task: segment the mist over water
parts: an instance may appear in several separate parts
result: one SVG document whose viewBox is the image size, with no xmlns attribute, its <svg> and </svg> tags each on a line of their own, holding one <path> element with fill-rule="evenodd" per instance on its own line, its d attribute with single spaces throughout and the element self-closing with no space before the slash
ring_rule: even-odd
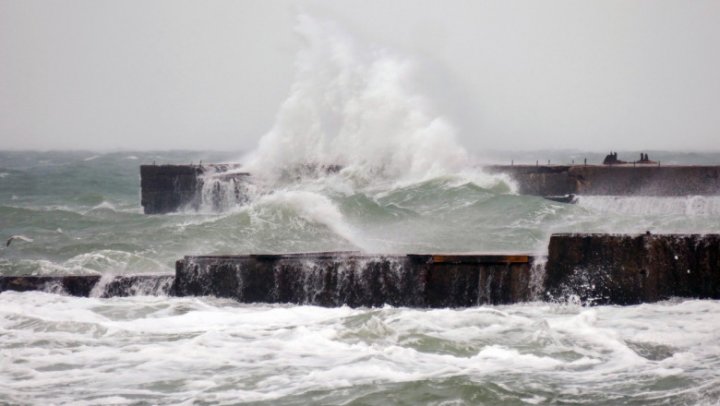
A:
<svg viewBox="0 0 720 406">
<path fill-rule="evenodd" d="M 185 255 L 357 250 L 369 253 L 520 252 L 544 254 L 551 232 L 720 232 L 720 196 L 695 196 L 670 198 L 582 196 L 576 206 L 516 194 L 513 183 L 505 177 L 485 174 L 476 164 L 488 151 L 466 151 L 457 141 L 455 130 L 423 95 L 413 77 L 415 62 L 356 42 L 331 24 L 301 15 L 296 29 L 306 45 L 298 54 L 296 78 L 273 126 L 252 153 L 170 152 L 0 152 L 0 230 L 4 236 L 19 234 L 33 238 L 0 249 L 0 275 L 172 273 L 175 261 Z M 720 399 L 718 301 L 677 300 L 639 306 L 583 308 L 574 304 L 533 303 L 460 309 L 326 309 L 309 306 L 247 305 L 211 298 L 136 297 L 108 299 L 67 297 L 58 293 L 0 293 L 0 403 L 121 404 L 413 404 L 716 404 Z M 227 192 L 216 202 L 208 192 L 200 211 L 189 209 L 167 215 L 145 216 L 139 204 L 139 164 L 237 161 L 239 156 L 252 177 L 242 200 Z M 521 159 L 578 160 L 588 153 L 535 152 Z M 663 161 L 683 162 L 688 155 L 659 151 Z M 720 162 L 718 154 L 695 154 L 695 162 Z M 208 189 L 227 187 L 220 178 L 207 178 Z"/>
<path fill-rule="evenodd" d="M 388 50 L 360 45 L 331 22 L 319 21 L 307 15 L 299 15 L 296 30 L 304 45 L 297 55 L 295 79 L 287 98 L 280 107 L 274 126 L 260 141 L 257 150 L 242 160 L 249 171 L 259 176 L 276 175 L 279 170 L 310 164 L 342 166 L 347 174 L 365 182 L 419 180 L 455 173 L 468 167 L 469 155 L 457 142 L 455 131 L 447 120 L 433 110 L 432 103 L 419 92 L 414 61 L 394 55 Z"/>
</svg>

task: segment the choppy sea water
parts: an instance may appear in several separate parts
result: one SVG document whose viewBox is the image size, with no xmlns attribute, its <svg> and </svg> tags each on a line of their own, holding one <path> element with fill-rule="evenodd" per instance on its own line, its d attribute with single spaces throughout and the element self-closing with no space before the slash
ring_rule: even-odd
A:
<svg viewBox="0 0 720 406">
<path fill-rule="evenodd" d="M 720 363 L 717 326 L 720 304 L 716 301 L 676 301 L 638 306 L 583 308 L 575 306 L 540 303 L 461 309 L 420 310 L 403 308 L 360 309 L 293 306 L 243 305 L 210 298 L 141 297 L 120 299 L 82 299 L 42 293 L 4 293 L 0 295 L 0 350 L 3 356 L 0 402 L 11 404 L 235 404 L 406 404 L 467 405 L 484 404 L 715 404 L 720 396 Z"/>
<path fill-rule="evenodd" d="M 0 293 L 0 404 L 168 404 L 264 402 L 268 404 L 711 404 L 719 403 L 718 380 L 720 301 L 677 300 L 637 306 L 584 308 L 573 304 L 536 303 L 451 310 L 317 308 L 308 306 L 243 305 L 213 298 L 132 297 L 119 299 L 75 298 L 42 292 L 18 294 Z M 216 213 L 210 209 L 146 217 L 139 206 L 139 164 L 225 161 L 240 154 L 177 153 L 0 152 L 0 238 L 21 233 L 34 241 L 17 241 L 0 251 L 0 274 L 129 273 L 172 272 L 174 261 L 187 254 L 202 254 L 354 250 L 401 253 L 418 252 L 518 251 L 544 253 L 551 232 L 720 232 L 720 198 L 695 196 L 681 198 L 581 197 L 578 205 L 565 205 L 535 197 L 515 195 L 510 181 L 481 174 L 442 176 L 401 183 L 369 183 L 345 173 L 276 184 L 270 193 L 259 193 L 247 204 Z M 665 155 L 663 161 L 718 162 L 717 155 Z"/>
</svg>

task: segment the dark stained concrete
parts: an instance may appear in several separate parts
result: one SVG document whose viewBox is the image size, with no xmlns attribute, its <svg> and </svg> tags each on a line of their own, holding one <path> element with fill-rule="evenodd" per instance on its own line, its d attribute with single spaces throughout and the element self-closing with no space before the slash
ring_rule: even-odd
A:
<svg viewBox="0 0 720 406">
<path fill-rule="evenodd" d="M 637 235 L 585 234 L 559 234 L 551 236 L 544 285 L 547 299 L 563 300 L 574 297 L 584 302 L 603 304 L 629 304 L 656 301 L 673 297 L 720 298 L 720 234 Z"/>
<path fill-rule="evenodd" d="M 224 174 L 228 171 L 240 167 L 233 164 L 211 164 L 209 165 L 144 165 L 140 166 L 141 180 L 141 203 L 145 214 L 163 214 L 185 209 L 197 210 L 202 202 L 202 190 L 208 176 L 216 176 L 221 179 L 234 181 L 236 186 L 234 193 L 238 194 L 242 191 L 239 180 L 245 178 L 249 174 L 236 172 Z"/>
<path fill-rule="evenodd" d="M 507 174 L 517 183 L 519 194 L 547 196 L 558 195 L 613 195 L 662 196 L 713 195 L 720 194 L 720 166 L 665 166 L 641 164 L 626 164 L 622 165 L 537 165 L 486 166 L 486 171 Z M 243 202 L 246 198 L 246 188 L 250 174 L 235 171 L 241 166 L 235 164 L 211 164 L 207 165 L 141 165 L 141 203 L 146 214 L 163 214 L 185 209 L 197 210 L 201 204 L 203 186 L 214 179 L 230 181 L 236 202 Z M 336 172 L 341 169 L 336 165 L 318 166 L 308 165 L 300 168 L 296 176 L 306 173 L 327 172 Z M 208 204 L 218 209 L 222 208 L 222 195 L 227 191 L 209 190 Z M 219 188 L 219 183 L 213 185 Z"/>
<path fill-rule="evenodd" d="M 720 299 L 720 234 L 636 235 L 590 234 L 555 234 L 550 239 L 547 260 L 523 254 L 371 255 L 354 252 L 212 256 L 188 256 L 176 262 L 176 275 L 0 276 L 0 292 L 9 290 L 22 291 L 38 290 L 80 296 L 106 297 L 140 295 L 212 296 L 230 298 L 245 303 L 285 303 L 327 306 L 380 306 L 385 305 L 434 308 L 443 307 L 468 307 L 487 304 L 506 304 L 535 300 L 558 301 L 578 301 L 584 304 L 614 304 L 623 305 L 655 301 L 676 297 Z"/>
<path fill-rule="evenodd" d="M 533 165 L 489 166 L 485 168 L 490 172 L 507 174 L 517 183 L 520 194 L 541 195 L 563 195 L 567 194 L 586 195 L 653 196 L 720 195 L 720 166 L 667 166 L 626 164 L 624 165 Z"/>
<path fill-rule="evenodd" d="M 328 306 L 380 306 L 385 305 L 420 307 L 462 307 L 486 304 L 512 303 L 526 299 L 532 258 L 525 255 L 411 255 L 373 256 L 356 253 L 313 253 L 309 254 L 187 257 L 177 263 L 175 291 L 178 295 L 210 295 L 232 298 L 242 302 L 288 303 Z"/>
</svg>

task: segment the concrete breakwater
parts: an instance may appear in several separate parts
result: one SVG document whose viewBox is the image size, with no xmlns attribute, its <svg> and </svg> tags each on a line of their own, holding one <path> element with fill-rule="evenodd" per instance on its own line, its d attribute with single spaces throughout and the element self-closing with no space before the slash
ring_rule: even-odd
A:
<svg viewBox="0 0 720 406">
<path fill-rule="evenodd" d="M 409 255 L 374 256 L 355 253 L 316 253 L 314 254 L 186 257 L 177 263 L 175 293 L 181 295 L 201 294 L 232 298 L 242 302 L 290 303 L 328 306 L 380 306 L 384 304 L 417 307 L 462 307 L 486 304 L 516 303 L 531 298 L 530 285 L 532 257 L 525 255 Z"/>
<path fill-rule="evenodd" d="M 330 306 L 380 306 L 385 305 L 419 307 L 464 307 L 488 304 L 506 304 L 535 300 L 558 301 L 577 300 L 586 304 L 628 304 L 657 301 L 673 297 L 684 297 L 720 299 L 720 235 L 675 234 L 665 235 L 558 234 L 551 236 L 547 259 L 523 254 L 393 255 L 376 256 L 351 252 L 222 256 L 188 256 L 176 262 L 176 275 L 134 275 L 112 276 L 86 275 L 64 276 L 0 276 L 0 292 L 38 290 L 81 296 L 111 297 L 141 294 L 224 297 L 247 303 L 285 303 Z"/>
<path fill-rule="evenodd" d="M 575 297 L 582 301 L 604 304 L 628 304 L 657 301 L 671 297 L 720 298 L 720 234 L 637 235 L 585 234 L 556 234 L 550 238 L 544 284 L 547 298 L 561 299 Z"/>
<path fill-rule="evenodd" d="M 488 166 L 484 168 L 490 172 L 507 174 L 517 183 L 519 193 L 533 195 L 615 195 L 662 196 L 715 195 L 720 194 L 720 166 L 666 166 L 625 164 L 627 165 L 530 165 Z M 212 210 L 220 210 L 230 201 L 241 203 L 247 200 L 247 188 L 251 178 L 249 173 L 237 172 L 239 165 L 232 164 L 212 165 L 141 165 L 141 203 L 146 214 L 162 214 L 185 209 L 198 210 L 202 204 Z M 325 169 L 331 173 L 340 169 L 335 165 Z"/>
<path fill-rule="evenodd" d="M 227 164 L 200 165 L 144 165 L 140 166 L 141 180 L 141 203 L 145 214 L 161 214 L 173 212 L 183 209 L 198 210 L 205 199 L 210 207 L 220 206 L 225 198 L 224 193 L 232 193 L 238 202 L 243 200 L 245 178 L 250 174 L 239 172 L 227 172 L 239 168 L 239 165 Z M 232 186 L 232 191 L 220 190 L 220 180 Z M 208 189 L 208 193 L 203 197 L 203 191 Z"/>
<path fill-rule="evenodd" d="M 696 195 L 720 195 L 720 166 L 667 166 L 623 164 L 625 165 L 517 165 L 489 166 L 485 168 L 491 172 L 509 174 L 517 184 L 519 193 L 533 195 L 562 195 L 566 194 L 589 195 L 679 196 Z"/>
</svg>

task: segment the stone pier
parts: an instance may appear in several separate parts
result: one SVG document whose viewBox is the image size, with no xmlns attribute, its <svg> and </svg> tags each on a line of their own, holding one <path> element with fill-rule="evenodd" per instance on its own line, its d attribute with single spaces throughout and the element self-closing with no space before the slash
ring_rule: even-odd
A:
<svg viewBox="0 0 720 406">
<path fill-rule="evenodd" d="M 550 239 L 547 258 L 521 254 L 451 254 L 368 255 L 355 252 L 213 256 L 188 256 L 176 262 L 176 275 L 136 275 L 0 276 L 0 292 L 39 290 L 70 295 L 103 297 L 141 295 L 209 296 L 229 298 L 245 303 L 281 303 L 328 306 L 379 306 L 386 305 L 428 308 L 508 304 L 535 300 L 556 301 L 578 301 L 586 305 L 605 304 L 623 305 L 657 301 L 675 297 L 720 299 L 720 234 L 615 235 L 611 234 L 555 234 Z"/>
<path fill-rule="evenodd" d="M 232 298 L 243 302 L 287 303 L 329 306 L 380 306 L 385 305 L 420 307 L 463 307 L 487 304 L 507 304 L 526 300 L 530 297 L 529 286 L 533 257 L 526 255 L 392 255 L 377 256 L 355 253 L 309 253 L 284 255 L 212 256 L 191 256 L 177 262 L 175 292 L 179 295 L 209 295 Z"/>
<path fill-rule="evenodd" d="M 539 195 L 543 196 L 572 194 L 579 195 L 657 196 L 720 195 L 720 166 L 668 166 L 623 164 L 619 165 L 524 165 L 486 166 L 488 172 L 507 174 L 517 183 L 519 194 Z M 228 193 L 232 195 L 233 201 L 240 203 L 247 199 L 247 184 L 251 174 L 238 172 L 239 164 L 211 164 L 207 165 L 141 165 L 141 203 L 146 214 L 161 214 L 184 210 L 198 210 L 203 202 L 203 190 L 206 185 L 216 190 L 207 190 L 207 208 L 221 210 Z M 305 172 L 320 171 L 337 172 L 340 167 L 331 165 L 322 167 L 308 166 Z"/>
<path fill-rule="evenodd" d="M 210 164 L 208 165 L 144 165 L 140 166 L 141 180 L 141 203 L 145 214 L 164 214 L 185 209 L 192 210 L 198 210 L 202 202 L 202 193 L 204 185 L 213 181 L 221 180 L 231 182 L 233 186 L 232 193 L 236 195 L 237 201 L 242 201 L 244 190 L 244 180 L 250 174 L 232 171 L 240 167 L 234 164 Z M 219 204 L 218 199 L 222 198 L 211 190 L 208 204 L 211 208 Z"/>
<path fill-rule="evenodd" d="M 546 299 L 559 300 L 576 298 L 585 303 L 608 304 L 629 304 L 658 301 L 672 297 L 687 297 L 720 299 L 720 234 L 613 235 L 609 234 L 555 234 L 550 239 L 544 286 Z"/>
<path fill-rule="evenodd" d="M 517 184 L 519 193 L 539 196 L 572 194 L 581 195 L 653 196 L 720 195 L 720 166 L 668 166 L 623 164 L 619 165 L 520 165 L 489 166 L 485 168 L 490 172 L 508 174 Z"/>
</svg>

